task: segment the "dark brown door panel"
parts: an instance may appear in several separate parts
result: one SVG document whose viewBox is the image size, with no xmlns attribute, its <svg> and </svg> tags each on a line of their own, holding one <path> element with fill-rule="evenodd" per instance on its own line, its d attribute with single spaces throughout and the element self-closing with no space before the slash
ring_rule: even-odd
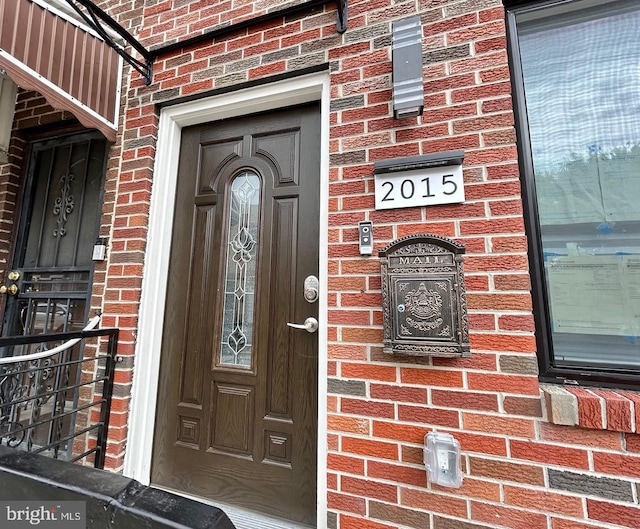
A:
<svg viewBox="0 0 640 529">
<path fill-rule="evenodd" d="M 319 106 L 311 105 L 189 128 L 183 131 L 170 264 L 152 474 L 153 483 L 216 500 L 315 526 L 316 515 L 317 393 L 317 335 L 286 325 L 317 316 L 317 302 L 306 302 L 303 291 L 305 277 L 318 274 L 319 170 Z"/>
</svg>

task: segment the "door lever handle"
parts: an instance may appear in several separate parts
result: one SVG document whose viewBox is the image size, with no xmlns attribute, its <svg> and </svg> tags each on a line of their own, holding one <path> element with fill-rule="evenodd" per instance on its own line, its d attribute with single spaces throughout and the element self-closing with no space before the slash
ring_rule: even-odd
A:
<svg viewBox="0 0 640 529">
<path fill-rule="evenodd" d="M 319 324 L 317 319 L 313 317 L 308 317 L 303 324 L 291 323 L 287 323 L 288 326 L 297 329 L 301 329 L 305 330 L 310 333 L 313 333 L 317 331 Z"/>
</svg>

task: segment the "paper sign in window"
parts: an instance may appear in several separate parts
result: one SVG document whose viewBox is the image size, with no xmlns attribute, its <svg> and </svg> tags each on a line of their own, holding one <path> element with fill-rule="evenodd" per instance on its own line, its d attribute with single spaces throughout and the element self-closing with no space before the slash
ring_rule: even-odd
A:
<svg viewBox="0 0 640 529">
<path fill-rule="evenodd" d="M 553 332 L 610 335 L 635 336 L 640 335 L 640 257 L 632 256 L 565 256 L 548 258 L 547 267 Z"/>
</svg>

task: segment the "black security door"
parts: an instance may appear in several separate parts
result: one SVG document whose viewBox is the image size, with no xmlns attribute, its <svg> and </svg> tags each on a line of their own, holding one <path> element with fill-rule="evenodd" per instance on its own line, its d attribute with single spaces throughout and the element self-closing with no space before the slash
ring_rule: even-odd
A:
<svg viewBox="0 0 640 529">
<path fill-rule="evenodd" d="M 92 254 L 99 227 L 99 220 L 102 209 L 102 193 L 107 147 L 107 141 L 98 133 L 86 133 L 53 140 L 34 142 L 31 146 L 13 267 L 7 274 L 3 290 L 8 297 L 2 331 L 4 336 L 72 331 L 81 329 L 86 320 L 91 290 L 93 267 Z M 4 350 L 0 356 L 25 353 Z"/>
</svg>

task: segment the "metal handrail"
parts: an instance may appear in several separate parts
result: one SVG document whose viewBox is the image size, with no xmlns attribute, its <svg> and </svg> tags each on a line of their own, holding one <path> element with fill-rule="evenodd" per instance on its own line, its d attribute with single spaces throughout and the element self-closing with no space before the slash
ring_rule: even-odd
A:
<svg viewBox="0 0 640 529">
<path fill-rule="evenodd" d="M 0 358 L 0 365 L 28 361 L 32 361 L 52 356 L 73 346 L 80 342 L 81 338 L 73 338 L 51 349 L 35 353 L 24 355 Z M 89 321 L 87 325 L 82 330 L 83 332 L 92 330 L 96 327 L 100 320 L 100 316 L 98 315 Z"/>
<path fill-rule="evenodd" d="M 0 358 L 0 443 L 33 452 L 47 452 L 49 456 L 74 461 L 95 455 L 93 463 L 96 468 L 104 468 L 106 453 L 108 428 L 113 390 L 118 336 L 119 332 L 117 328 L 96 329 L 101 317 L 97 316 L 89 321 L 82 331 L 46 334 L 0 337 L 0 349 L 24 346 L 30 344 L 64 343 L 48 350 L 30 354 Z M 75 345 L 88 339 L 108 338 L 104 354 L 96 350 L 94 355 L 84 356 L 82 347 L 74 354 L 70 352 Z M 76 428 L 77 413 L 90 413 L 91 408 L 100 413 L 93 424 Z M 100 394 L 97 400 L 90 398 L 78 401 L 81 386 L 98 386 Z M 95 444 L 88 441 L 91 448 L 85 451 L 75 449 L 74 441 L 95 432 Z M 95 370 L 87 380 L 81 376 L 86 362 L 95 362 Z M 47 406 L 46 416 L 40 416 L 43 406 Z M 48 379 L 53 385 L 42 383 Z M 74 378 L 68 379 L 72 371 Z M 98 371 L 98 362 L 102 365 Z"/>
</svg>

